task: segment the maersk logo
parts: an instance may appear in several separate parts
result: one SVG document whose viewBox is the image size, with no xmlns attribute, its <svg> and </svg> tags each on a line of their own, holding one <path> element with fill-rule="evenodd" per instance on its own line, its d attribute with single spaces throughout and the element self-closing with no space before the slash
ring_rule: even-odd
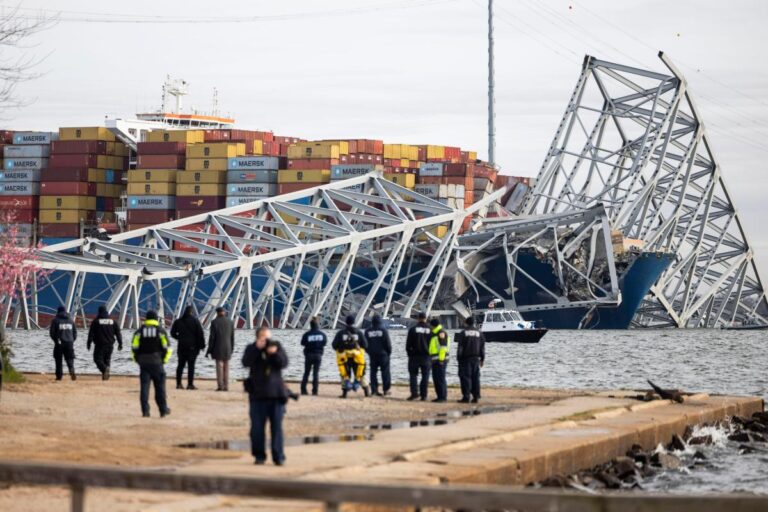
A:
<svg viewBox="0 0 768 512">
<path fill-rule="evenodd" d="M 16 184 L 5 184 L 7 185 L 3 185 L 3 190 L 11 192 L 25 192 L 29 189 L 28 185 L 24 184 L 14 185 Z"/>
<path fill-rule="evenodd" d="M 37 168 L 39 163 L 35 160 L 6 160 L 6 167 L 10 169 L 19 167 L 24 168 Z"/>
<path fill-rule="evenodd" d="M 132 199 L 132 205 L 137 206 L 135 205 L 146 206 L 159 206 L 163 204 L 163 200 L 152 198 L 145 199 Z"/>
<path fill-rule="evenodd" d="M 262 160 L 247 160 L 249 161 L 240 162 L 242 163 L 235 162 L 235 166 L 242 165 L 246 167 L 263 167 L 266 163 Z"/>
<path fill-rule="evenodd" d="M 47 143 L 47 135 L 16 135 L 14 138 L 14 143 L 18 144 L 23 143 L 33 143 L 37 142 L 42 143 Z"/>
</svg>

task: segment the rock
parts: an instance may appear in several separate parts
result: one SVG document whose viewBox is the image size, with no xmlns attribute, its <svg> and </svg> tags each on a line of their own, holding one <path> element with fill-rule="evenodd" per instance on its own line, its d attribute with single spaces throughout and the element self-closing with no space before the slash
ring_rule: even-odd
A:
<svg viewBox="0 0 768 512">
<path fill-rule="evenodd" d="M 753 413 L 752 418 L 763 423 L 768 423 L 768 412 L 757 412 Z"/>
<path fill-rule="evenodd" d="M 759 433 L 753 431 L 749 433 L 753 440 L 753 442 L 759 442 L 764 443 L 768 442 L 768 439 L 765 434 Z"/>
<path fill-rule="evenodd" d="M 749 430 L 755 432 L 764 433 L 768 432 L 768 427 L 762 423 L 758 421 L 751 421 L 744 426 Z"/>
<path fill-rule="evenodd" d="M 679 403 L 683 403 L 684 399 L 681 392 L 675 389 L 663 389 L 653 383 L 649 380 L 646 380 L 649 384 L 658 395 L 663 399 L 671 400 Z"/>
<path fill-rule="evenodd" d="M 692 437 L 688 442 L 689 445 L 711 445 L 713 441 L 711 434 L 704 436 L 700 436 Z"/>
<path fill-rule="evenodd" d="M 752 437 L 749 433 L 745 432 L 738 432 L 728 436 L 728 440 L 729 440 L 741 443 L 748 443 L 752 442 Z"/>
<path fill-rule="evenodd" d="M 655 453 L 651 458 L 652 464 L 658 467 L 661 467 L 665 469 L 678 469 L 681 465 L 681 461 L 677 456 L 667 453 Z"/>
<path fill-rule="evenodd" d="M 626 480 L 631 477 L 633 478 L 637 475 L 637 470 L 634 459 L 629 457 L 619 457 L 613 461 L 613 468 L 617 477 L 621 480 Z"/>
<path fill-rule="evenodd" d="M 682 435 L 683 440 L 688 441 L 693 435 L 693 427 L 689 425 L 688 424 L 685 428 L 683 436 Z"/>
<path fill-rule="evenodd" d="M 635 462 L 640 464 L 643 466 L 647 466 L 650 462 L 650 458 L 649 454 L 642 452 L 635 454 L 633 458 Z"/>
<path fill-rule="evenodd" d="M 696 460 L 707 460 L 707 458 L 704 454 L 704 453 L 698 450 L 694 452 L 693 457 Z"/>
<path fill-rule="evenodd" d="M 569 488 L 571 483 L 569 478 L 563 475 L 554 475 L 540 482 L 541 487 L 545 487 L 556 488 L 554 487 L 563 488 Z"/>
<path fill-rule="evenodd" d="M 667 450 L 672 451 L 685 451 L 686 447 L 685 443 L 678 435 L 674 434 L 672 440 L 667 446 Z"/>
<path fill-rule="evenodd" d="M 608 489 L 617 489 L 621 488 L 621 481 L 615 476 L 602 471 L 595 473 L 595 478 L 605 484 Z"/>
<path fill-rule="evenodd" d="M 740 416 L 734 416 L 732 417 L 731 418 L 731 422 L 738 425 L 743 425 L 749 420 Z"/>
<path fill-rule="evenodd" d="M 749 446 L 744 444 L 740 444 L 738 448 L 740 454 L 747 454 L 754 453 L 756 450 Z"/>
</svg>

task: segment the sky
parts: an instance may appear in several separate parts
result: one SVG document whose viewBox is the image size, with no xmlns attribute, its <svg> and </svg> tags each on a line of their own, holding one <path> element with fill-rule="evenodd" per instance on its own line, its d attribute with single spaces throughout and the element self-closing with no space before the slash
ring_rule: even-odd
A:
<svg viewBox="0 0 768 512">
<path fill-rule="evenodd" d="M 58 14 L 58 24 L 36 36 L 23 50 L 38 59 L 39 78 L 23 84 L 18 91 L 26 106 L 2 114 L 8 128 L 52 130 L 60 126 L 100 125 L 105 117 L 125 117 L 159 108 L 162 82 L 167 74 L 191 83 L 186 105 L 210 111 L 213 87 L 218 89 L 220 110 L 235 117 L 237 126 L 308 138 L 381 138 L 388 142 L 455 145 L 487 155 L 487 0 L 306 0 L 260 1 L 134 0 L 130 2 L 22 0 L 23 14 Z M 496 0 L 496 99 L 497 161 L 506 174 L 536 176 L 579 74 L 584 55 L 660 71 L 666 70 L 655 54 L 662 49 L 685 74 L 710 135 L 711 142 L 748 235 L 756 249 L 759 267 L 768 268 L 768 232 L 761 223 L 768 210 L 768 175 L 763 164 L 768 158 L 768 61 L 765 57 L 768 3 L 763 0 L 623 0 Z"/>
</svg>

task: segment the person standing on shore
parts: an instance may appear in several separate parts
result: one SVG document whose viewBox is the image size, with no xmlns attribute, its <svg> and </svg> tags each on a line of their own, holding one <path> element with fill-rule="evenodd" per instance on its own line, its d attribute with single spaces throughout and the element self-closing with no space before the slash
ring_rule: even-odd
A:
<svg viewBox="0 0 768 512">
<path fill-rule="evenodd" d="M 365 371 L 366 367 L 365 352 L 367 342 L 364 333 L 354 326 L 355 319 L 354 315 L 348 315 L 345 320 L 345 327 L 337 332 L 332 343 L 332 347 L 336 352 L 337 363 L 342 381 L 342 394 L 340 398 L 346 398 L 349 390 L 357 390 L 358 386 L 362 386 L 366 397 L 370 396 L 370 388 L 365 378 Z"/>
<path fill-rule="evenodd" d="M 449 337 L 437 318 L 433 318 L 430 323 L 432 335 L 430 339 L 429 351 L 434 388 L 437 396 L 432 402 L 442 403 L 447 401 L 447 390 L 446 367 L 448 362 L 449 348 Z"/>
<path fill-rule="evenodd" d="M 421 312 L 418 315 L 418 323 L 410 328 L 407 335 L 406 344 L 406 351 L 408 358 L 408 366 L 410 389 L 409 401 L 420 399 L 426 401 L 428 393 L 428 387 L 430 375 L 430 360 L 429 351 L 431 335 L 432 335 L 430 327 L 427 323 L 427 318 L 425 313 Z M 419 373 L 421 373 L 421 379 L 419 383 Z"/>
<path fill-rule="evenodd" d="M 271 340 L 271 330 L 265 326 L 256 329 L 256 341 L 246 347 L 242 359 L 243 366 L 249 368 L 249 376 L 244 382 L 244 386 L 249 395 L 249 412 L 251 423 L 251 449 L 257 465 L 264 464 L 266 460 L 265 435 L 266 423 L 268 419 L 270 425 L 271 453 L 274 464 L 280 466 L 285 462 L 283 429 L 282 424 L 287 398 L 287 389 L 282 377 L 282 370 L 288 366 L 287 355 L 279 343 Z"/>
<path fill-rule="evenodd" d="M 63 305 L 57 308 L 57 315 L 52 321 L 49 330 L 49 334 L 54 343 L 54 349 L 53 353 L 55 364 L 55 370 L 56 380 L 59 381 L 63 379 L 63 364 L 62 359 L 66 361 L 71 380 L 76 380 L 74 364 L 75 355 L 74 350 L 74 343 L 77 337 L 77 332 L 76 327 Z"/>
<path fill-rule="evenodd" d="M 383 326 L 381 317 L 378 315 L 373 315 L 371 322 L 371 327 L 365 331 L 365 336 L 367 343 L 367 350 L 370 360 L 370 376 L 371 390 L 374 395 L 381 396 L 389 395 L 391 385 L 390 358 L 392 350 L 391 342 L 387 328 Z M 378 380 L 378 375 L 379 370 L 381 371 L 382 383 L 382 392 L 379 391 Z"/>
<path fill-rule="evenodd" d="M 119 352 L 123 349 L 122 336 L 119 327 L 115 321 L 110 317 L 106 307 L 102 305 L 99 307 L 97 316 L 92 323 L 89 330 L 87 342 L 87 349 L 90 350 L 91 345 L 94 344 L 93 360 L 102 375 L 102 380 L 109 380 L 111 360 L 115 342 L 117 342 Z"/>
<path fill-rule="evenodd" d="M 312 395 L 318 395 L 319 379 L 319 372 L 323 354 L 327 342 L 327 338 L 324 332 L 319 329 L 318 321 L 315 317 L 310 320 L 310 330 L 304 333 L 301 340 L 305 359 L 304 372 L 301 383 L 301 395 L 308 395 L 307 388 L 310 372 L 312 373 Z"/>
<path fill-rule="evenodd" d="M 462 397 L 458 403 L 469 403 L 471 398 L 471 403 L 477 403 L 480 398 L 480 369 L 484 365 L 485 351 L 485 337 L 475 326 L 474 318 L 470 316 L 465 321 L 465 329 L 456 335 L 458 368 Z"/>
<path fill-rule="evenodd" d="M 169 361 L 172 351 L 166 332 L 160 325 L 156 311 L 149 310 L 146 314 L 144 323 L 134 334 L 131 345 L 133 358 L 140 366 L 140 401 L 143 417 L 150 417 L 149 394 L 150 382 L 155 386 L 155 400 L 162 417 L 168 416 L 171 412 L 167 404 L 164 364 Z"/>
<path fill-rule="evenodd" d="M 228 391 L 229 371 L 229 362 L 234 351 L 234 335 L 235 329 L 233 321 L 226 317 L 226 311 L 222 306 L 216 309 L 217 317 L 211 322 L 207 355 L 215 359 L 217 380 L 217 391 Z"/>
<path fill-rule="evenodd" d="M 176 371 L 176 389 L 183 389 L 182 380 L 185 365 L 188 369 L 187 380 L 187 390 L 193 390 L 197 389 L 194 385 L 195 363 L 200 351 L 205 348 L 205 336 L 203 328 L 199 320 L 194 314 L 194 308 L 191 306 L 187 306 L 182 316 L 173 322 L 171 329 L 171 336 L 178 341 L 178 363 Z"/>
</svg>

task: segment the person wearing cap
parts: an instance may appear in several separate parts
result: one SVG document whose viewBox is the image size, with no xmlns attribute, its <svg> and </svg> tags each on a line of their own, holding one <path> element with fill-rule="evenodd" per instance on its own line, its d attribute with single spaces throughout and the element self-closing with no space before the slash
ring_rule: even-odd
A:
<svg viewBox="0 0 768 512">
<path fill-rule="evenodd" d="M 430 321 L 432 335 L 430 339 L 429 352 L 431 363 L 432 377 L 435 390 L 437 396 L 432 402 L 442 403 L 447 401 L 447 388 L 446 369 L 450 346 L 450 340 L 448 334 L 443 328 L 438 319 L 434 318 Z"/>
<path fill-rule="evenodd" d="M 177 353 L 178 357 L 178 363 L 176 371 L 176 389 L 183 389 L 182 383 L 182 379 L 185 366 L 188 366 L 187 383 L 187 390 L 193 390 L 197 389 L 194 384 L 195 368 L 196 360 L 200 352 L 206 347 L 204 330 L 199 320 L 194 314 L 194 308 L 191 306 L 187 306 L 182 316 L 173 322 L 171 329 L 171 336 L 178 341 Z"/>
<path fill-rule="evenodd" d="M 150 417 L 149 394 L 150 383 L 154 384 L 155 394 L 155 400 L 162 418 L 171 413 L 167 403 L 165 381 L 166 376 L 164 366 L 169 360 L 172 352 L 166 331 L 160 326 L 156 311 L 149 310 L 141 327 L 134 333 L 131 346 L 133 360 L 139 364 L 140 370 L 140 401 L 143 417 Z"/>
<path fill-rule="evenodd" d="M 380 315 L 374 315 L 371 320 L 371 327 L 365 330 L 365 337 L 367 342 L 367 346 L 366 350 L 370 359 L 370 376 L 371 390 L 374 395 L 380 396 L 389 395 L 391 386 L 390 357 L 392 350 L 391 342 L 387 328 L 383 324 Z M 382 384 L 382 391 L 379 391 L 378 380 L 378 375 L 379 371 L 381 372 Z"/>
<path fill-rule="evenodd" d="M 408 359 L 408 366 L 410 389 L 409 401 L 420 399 L 425 402 L 427 398 L 431 364 L 429 354 L 430 340 L 433 332 L 427 322 L 427 315 L 423 312 L 419 312 L 417 323 L 409 329 L 406 341 L 406 351 Z M 421 379 L 419 383 L 419 373 L 421 373 Z"/>
<path fill-rule="evenodd" d="M 342 393 L 341 398 L 346 398 L 350 389 L 356 390 L 358 386 L 362 386 L 366 397 L 370 395 L 370 389 L 365 378 L 366 363 L 365 358 L 365 351 L 367 344 L 364 333 L 354 326 L 355 319 L 353 315 L 348 315 L 345 320 L 345 327 L 337 332 L 332 343 L 332 347 L 336 351 L 337 363 L 342 381 Z"/>
<path fill-rule="evenodd" d="M 301 383 L 301 395 L 308 395 L 307 387 L 310 374 L 312 374 L 312 395 L 318 395 L 319 379 L 319 372 L 323 354 L 327 342 L 327 338 L 324 332 L 320 330 L 317 318 L 310 319 L 310 329 L 303 334 L 301 341 L 305 358 L 304 371 Z"/>
<path fill-rule="evenodd" d="M 211 322 L 207 355 L 215 360 L 216 365 L 217 385 L 217 391 L 228 391 L 229 373 L 229 362 L 234 352 L 234 339 L 235 327 L 233 321 L 226 316 L 226 311 L 222 306 L 216 309 L 217 317 Z"/>
<path fill-rule="evenodd" d="M 106 307 L 103 305 L 99 307 L 97 316 L 92 323 L 89 330 L 87 342 L 87 349 L 90 350 L 91 345 L 94 344 L 93 360 L 102 375 L 102 380 L 108 380 L 110 376 L 110 371 L 111 359 L 115 342 L 117 342 L 119 352 L 123 347 L 121 332 L 117 323 L 110 317 Z"/>
<path fill-rule="evenodd" d="M 475 327 L 474 318 L 470 316 L 465 321 L 465 329 L 456 335 L 458 368 L 462 397 L 458 403 L 469 403 L 471 398 L 472 403 L 477 403 L 480 398 L 480 369 L 484 365 L 485 351 L 485 339 L 483 333 Z"/>
<path fill-rule="evenodd" d="M 52 321 L 49 330 L 49 334 L 54 343 L 54 348 L 53 353 L 55 364 L 55 372 L 56 380 L 59 381 L 63 378 L 63 360 L 65 360 L 72 380 L 76 380 L 76 376 L 74 364 L 75 355 L 74 350 L 74 343 L 77 337 L 77 332 L 75 324 L 67 312 L 64 306 L 59 306 L 55 317 Z"/>
</svg>

